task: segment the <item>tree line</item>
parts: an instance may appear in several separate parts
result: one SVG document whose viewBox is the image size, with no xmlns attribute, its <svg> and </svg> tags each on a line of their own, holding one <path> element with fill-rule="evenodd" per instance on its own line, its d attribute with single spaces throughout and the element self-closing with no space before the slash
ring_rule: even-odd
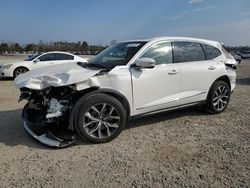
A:
<svg viewBox="0 0 250 188">
<path fill-rule="evenodd" d="M 74 53 L 80 55 L 94 55 L 99 52 L 106 48 L 108 46 L 96 45 L 89 45 L 86 41 L 80 42 L 81 41 L 75 42 L 66 42 L 64 41 L 43 43 L 45 42 L 41 41 L 38 44 L 32 43 L 24 45 L 20 45 L 19 43 L 6 43 L 4 42 L 0 43 L 0 54 L 2 55 L 8 53 L 25 53 L 23 52 L 30 53 L 42 52 L 53 51 L 65 51 Z"/>
<path fill-rule="evenodd" d="M 98 53 L 108 47 L 109 46 L 95 45 L 89 45 L 86 41 L 80 42 L 81 41 L 75 42 L 60 41 L 58 42 L 48 42 L 44 43 L 43 41 L 39 41 L 37 44 L 33 43 L 28 44 L 24 45 L 20 45 L 19 43 L 6 43 L 4 42 L 0 43 L 0 54 L 2 55 L 8 53 L 12 53 L 10 54 L 17 53 L 25 53 L 23 52 L 30 53 L 44 52 L 51 51 L 64 51 L 71 52 L 78 55 L 94 55 Z M 230 46 L 226 46 L 227 50 L 230 51 L 250 51 L 250 46 L 238 46 L 234 47 Z M 117 42 L 113 39 L 110 43 L 111 46 Z"/>
</svg>

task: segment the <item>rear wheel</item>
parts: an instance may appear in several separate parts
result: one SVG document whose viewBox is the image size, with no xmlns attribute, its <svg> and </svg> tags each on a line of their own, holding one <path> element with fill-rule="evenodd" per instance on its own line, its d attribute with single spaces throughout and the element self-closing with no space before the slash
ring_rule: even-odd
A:
<svg viewBox="0 0 250 188">
<path fill-rule="evenodd" d="M 125 126 L 126 122 L 126 112 L 122 104 L 115 98 L 111 96 L 104 94 L 94 94 L 94 95 L 81 98 L 77 103 L 77 108 L 75 114 L 75 126 L 78 133 L 82 138 L 88 141 L 95 143 L 99 143 L 106 142 L 110 141 L 119 135 Z"/>
<path fill-rule="evenodd" d="M 214 83 L 210 90 L 207 101 L 206 105 L 206 109 L 209 113 L 213 114 L 217 114 L 220 113 L 226 109 L 230 99 L 230 95 L 231 93 L 230 88 L 226 82 L 224 81 L 216 81 L 218 82 Z"/>
<path fill-rule="evenodd" d="M 14 71 L 14 75 L 13 75 L 15 79 L 18 75 L 25 73 L 29 71 L 27 68 L 23 67 L 19 67 L 15 69 Z"/>
</svg>

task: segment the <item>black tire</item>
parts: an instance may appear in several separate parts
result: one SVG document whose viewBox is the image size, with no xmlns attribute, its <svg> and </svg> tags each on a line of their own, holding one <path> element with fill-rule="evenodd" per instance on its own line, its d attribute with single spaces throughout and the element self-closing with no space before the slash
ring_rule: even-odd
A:
<svg viewBox="0 0 250 188">
<path fill-rule="evenodd" d="M 80 137 L 90 142 L 95 143 L 101 143 L 108 142 L 112 140 L 118 136 L 124 128 L 126 124 L 127 118 L 126 112 L 122 104 L 115 98 L 109 95 L 100 93 L 101 94 L 95 94 L 83 96 L 83 97 L 79 99 L 75 106 L 74 119 L 74 125 Z M 104 115 L 103 117 L 99 117 L 97 112 L 94 116 L 95 111 L 93 107 L 97 107 L 95 109 L 99 110 L 101 108 L 97 105 L 103 105 L 102 108 L 103 109 L 104 104 L 106 104 L 107 109 L 105 110 L 110 112 L 112 107 L 114 107 L 113 112 L 117 114 L 117 116 L 111 116 L 117 118 L 119 115 L 119 120 L 112 119 L 112 121 L 120 121 L 113 124 L 109 122 L 111 120 L 105 120 Z M 90 115 L 92 121 L 93 116 L 96 120 L 98 115 L 99 120 L 102 119 L 100 122 L 95 122 L 84 128 L 84 126 L 91 122 L 85 123 L 85 120 L 89 118 L 86 114 L 90 114 L 91 110 L 93 114 Z M 90 134 L 91 131 L 96 130 L 94 129 L 100 125 L 100 133 L 98 128 L 94 133 Z M 107 127 L 107 123 L 110 125 L 114 125 L 119 127 Z M 100 114 L 104 114 L 103 113 L 101 109 Z M 100 134 L 104 137 L 100 138 Z M 112 135 L 108 135 L 108 131 L 110 134 Z M 96 133 L 97 130 L 97 135 Z"/>
<path fill-rule="evenodd" d="M 207 99 L 205 107 L 206 111 L 211 114 L 217 114 L 222 112 L 226 109 L 228 104 L 230 100 L 231 91 L 229 85 L 224 81 L 219 80 L 214 83 L 210 89 Z M 219 88 L 224 88 L 224 86 L 226 90 L 224 90 L 225 94 L 224 98 L 222 93 L 221 98 L 217 97 L 216 93 L 218 93 Z M 220 99 L 223 100 L 223 103 L 219 101 L 217 105 L 217 101 L 215 101 Z M 221 104 L 221 108 L 220 106 L 217 106 Z M 226 105 L 225 103 L 226 101 Z M 222 106 L 223 105 L 225 106 Z"/>
<path fill-rule="evenodd" d="M 13 77 L 15 78 L 19 75 L 25 73 L 29 71 L 30 70 L 25 67 L 18 67 L 14 70 Z"/>
</svg>

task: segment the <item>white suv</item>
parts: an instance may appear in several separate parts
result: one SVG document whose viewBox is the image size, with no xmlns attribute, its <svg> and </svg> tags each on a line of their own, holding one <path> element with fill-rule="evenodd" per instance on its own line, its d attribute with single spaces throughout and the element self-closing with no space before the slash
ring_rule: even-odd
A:
<svg viewBox="0 0 250 188">
<path fill-rule="evenodd" d="M 72 144 L 74 140 L 66 140 L 52 134 L 50 130 L 65 123 L 68 130 L 75 130 L 84 139 L 91 142 L 98 143 L 110 141 L 119 135 L 130 117 L 149 114 L 196 105 L 203 105 L 210 114 L 219 113 L 225 110 L 229 102 L 231 92 L 234 90 L 236 77 L 235 69 L 236 61 L 224 48 L 219 42 L 193 38 L 173 37 L 161 37 L 152 39 L 127 41 L 116 44 L 103 51 L 88 63 L 67 64 L 31 71 L 19 76 L 15 81 L 17 87 L 21 89 L 20 101 L 25 98 L 28 102 L 23 111 L 24 127 L 30 134 L 44 144 L 57 147 L 62 147 Z"/>
</svg>

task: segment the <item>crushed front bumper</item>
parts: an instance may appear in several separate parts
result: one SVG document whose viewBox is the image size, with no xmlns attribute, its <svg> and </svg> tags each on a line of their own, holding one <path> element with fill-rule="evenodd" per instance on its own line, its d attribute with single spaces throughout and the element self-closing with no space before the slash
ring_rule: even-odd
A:
<svg viewBox="0 0 250 188">
<path fill-rule="evenodd" d="M 35 133 L 32 129 L 30 124 L 28 124 L 25 120 L 24 123 L 24 129 L 34 138 L 43 144 L 48 145 L 46 146 L 61 148 L 67 147 L 75 144 L 75 139 L 73 136 L 72 139 L 62 139 L 56 136 L 50 131 L 47 132 L 40 135 Z"/>
<path fill-rule="evenodd" d="M 26 111 L 26 107 L 24 107 L 22 117 L 24 121 L 24 128 L 30 135 L 41 143 L 51 147 L 60 148 L 62 148 L 70 146 L 75 144 L 75 138 L 74 134 L 67 130 L 59 127 L 59 125 L 45 124 L 44 122 L 36 123 L 29 121 L 27 112 Z"/>
</svg>

